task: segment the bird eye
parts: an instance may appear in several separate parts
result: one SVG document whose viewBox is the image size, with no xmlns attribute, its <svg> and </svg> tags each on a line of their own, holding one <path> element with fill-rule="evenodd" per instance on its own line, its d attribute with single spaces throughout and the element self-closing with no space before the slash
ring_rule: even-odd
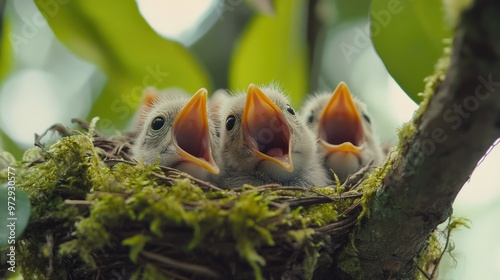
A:
<svg viewBox="0 0 500 280">
<path fill-rule="evenodd" d="M 290 113 L 290 114 L 295 115 L 295 111 L 291 106 L 287 104 L 286 110 Z"/>
<path fill-rule="evenodd" d="M 152 121 L 151 126 L 151 128 L 156 131 L 160 129 L 164 126 L 165 122 L 165 119 L 162 117 L 157 117 Z"/>
<path fill-rule="evenodd" d="M 236 119 L 233 115 L 229 116 L 226 120 L 226 130 L 228 131 L 232 130 L 235 124 Z"/>
<path fill-rule="evenodd" d="M 311 112 L 307 119 L 307 123 L 310 124 L 312 124 L 314 120 L 314 112 Z"/>
<path fill-rule="evenodd" d="M 362 114 L 364 119 L 370 124 L 371 124 L 371 120 L 369 116 L 366 114 L 364 113 Z"/>
</svg>

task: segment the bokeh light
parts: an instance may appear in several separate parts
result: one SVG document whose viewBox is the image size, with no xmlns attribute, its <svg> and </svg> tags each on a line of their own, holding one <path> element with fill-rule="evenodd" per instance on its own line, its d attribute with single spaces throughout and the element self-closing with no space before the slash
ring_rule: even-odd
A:
<svg viewBox="0 0 500 280">
<path fill-rule="evenodd" d="M 200 23 L 205 21 L 211 10 L 221 5 L 217 0 L 185 0 L 181 1 L 173 0 L 165 0 L 161 1 L 153 0 L 137 0 L 139 10 L 146 20 L 156 32 L 167 38 L 178 41 L 185 45 L 189 45 L 202 35 L 200 28 Z M 203 29 L 206 30 L 216 21 L 214 17 L 212 21 L 204 24 Z"/>
<path fill-rule="evenodd" d="M 56 77 L 46 72 L 37 70 L 24 70 L 16 73 L 5 82 L 0 92 L 0 122 L 3 129 L 10 137 L 21 145 L 25 147 L 32 145 L 35 132 L 40 134 L 42 132 L 53 124 L 61 121 L 64 115 L 63 111 L 58 109 L 62 106 L 58 97 L 64 90 Z"/>
</svg>

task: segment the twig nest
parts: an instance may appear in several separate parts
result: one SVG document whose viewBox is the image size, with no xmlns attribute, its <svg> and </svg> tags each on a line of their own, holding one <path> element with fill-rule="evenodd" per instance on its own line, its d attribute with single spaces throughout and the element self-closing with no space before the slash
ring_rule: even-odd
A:
<svg viewBox="0 0 500 280">
<path fill-rule="evenodd" d="M 78 279 L 83 278 L 106 279 L 135 276 L 146 279 L 174 278 L 179 279 L 215 278 L 252 279 L 294 277 L 310 279 L 316 271 L 326 271 L 332 263 L 337 248 L 347 241 L 347 235 L 354 225 L 361 210 L 360 201 L 362 193 L 351 179 L 346 184 L 321 188 L 301 188 L 275 185 L 257 186 L 245 185 L 238 189 L 225 190 L 173 169 L 154 165 L 149 166 L 131 161 L 128 156 L 130 141 L 128 135 L 112 138 L 104 137 L 85 122 L 79 121 L 85 133 L 54 125 L 49 131 L 58 131 L 64 136 L 49 147 L 44 147 L 39 136 L 36 141 L 38 155 L 32 155 L 30 163 L 22 163 L 23 172 L 18 187 L 29 193 L 33 209 L 30 223 L 19 243 L 19 261 L 23 276 L 27 279 L 41 277 Z"/>
</svg>

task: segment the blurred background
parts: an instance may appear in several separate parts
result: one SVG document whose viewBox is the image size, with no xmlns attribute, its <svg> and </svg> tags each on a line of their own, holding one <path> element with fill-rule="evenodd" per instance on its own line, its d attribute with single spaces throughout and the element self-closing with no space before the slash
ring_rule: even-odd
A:
<svg viewBox="0 0 500 280">
<path fill-rule="evenodd" d="M 77 117 L 89 120 L 95 116 L 101 117 L 100 128 L 108 134 L 115 134 L 126 129 L 140 101 L 142 89 L 147 86 L 167 87 L 176 85 L 194 93 L 201 86 L 212 92 L 220 87 L 234 91 L 244 89 L 249 83 L 279 82 L 288 92 L 297 110 L 307 94 L 319 91 L 332 91 L 340 81 L 345 81 L 353 93 L 366 103 L 381 142 L 388 147 L 397 144 L 397 129 L 412 117 L 417 105 L 390 75 L 375 49 L 370 38 L 370 1 L 314 0 L 307 1 L 229 0 L 144 0 L 116 2 L 76 1 L 51 0 L 43 1 L 24 0 L 0 1 L 0 11 L 4 11 L 0 61 L 0 150 L 7 150 L 20 159 L 24 150 L 33 146 L 34 133 L 41 134 L 54 123 L 71 124 L 70 119 Z M 470 218 L 473 227 L 455 232 L 452 237 L 455 249 L 441 265 L 440 279 L 497 279 L 500 274 L 500 245 L 497 241 L 496 217 L 500 215 L 500 189 L 496 173 L 500 164 L 500 148 L 495 148 L 479 165 L 455 202 L 454 215 Z M 376 13 L 380 29 L 384 27 L 388 14 Z M 410 58 L 413 50 L 402 48 Z M 431 64 L 425 71 L 429 75 L 433 73 Z M 397 48 L 399 41 L 387 42 Z M 406 66 L 406 61 L 398 59 L 399 65 Z M 408 65 L 408 75 L 412 75 L 412 66 Z M 425 83 L 418 82 L 422 91 Z"/>
</svg>

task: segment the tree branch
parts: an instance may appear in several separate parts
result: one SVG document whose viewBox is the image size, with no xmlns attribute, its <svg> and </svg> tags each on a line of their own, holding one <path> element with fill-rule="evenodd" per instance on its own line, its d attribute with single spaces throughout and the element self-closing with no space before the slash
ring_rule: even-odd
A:
<svg viewBox="0 0 500 280">
<path fill-rule="evenodd" d="M 464 12 L 455 34 L 450 65 L 444 81 L 435 91 L 425 112 L 414 121 L 416 132 L 410 141 L 401 148 L 401 156 L 393 163 L 391 171 L 387 175 L 368 206 L 370 215 L 362 220 L 358 228 L 354 231 L 353 242 L 356 248 L 364 279 L 401 279 L 414 278 L 416 271 L 415 258 L 423 248 L 429 235 L 438 225 L 446 220 L 452 213 L 452 204 L 458 193 L 490 146 L 500 137 L 500 17 L 500 2 L 496 0 L 476 0 L 469 10 Z M 360 277 L 352 274 L 346 278 Z"/>
</svg>

